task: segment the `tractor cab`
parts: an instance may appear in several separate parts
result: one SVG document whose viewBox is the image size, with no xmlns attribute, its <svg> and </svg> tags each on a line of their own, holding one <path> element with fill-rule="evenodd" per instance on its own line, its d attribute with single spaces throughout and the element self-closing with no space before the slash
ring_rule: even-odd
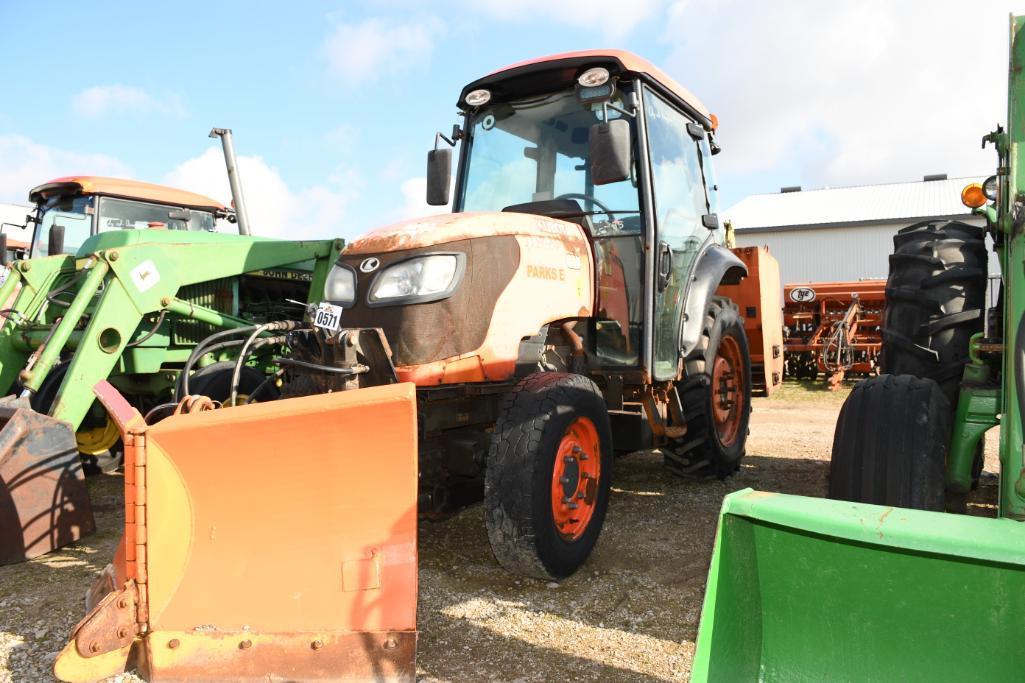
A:
<svg viewBox="0 0 1025 683">
<path fill-rule="evenodd" d="M 451 138 L 440 133 L 428 163 L 428 203 L 445 205 L 449 200 L 451 150 L 439 147 L 441 141 L 464 143 L 455 179 L 454 212 L 510 212 L 540 215 L 576 223 L 584 228 L 592 247 L 597 280 L 594 352 L 603 367 L 617 368 L 644 366 L 659 380 L 677 376 L 679 356 L 679 327 L 692 268 L 706 248 L 723 243 L 711 157 L 718 149 L 713 140 L 716 121 L 701 102 L 656 67 L 631 53 L 613 50 L 569 53 L 517 64 L 466 85 L 458 102 L 465 124 L 455 127 Z M 655 312 L 651 324 L 645 325 L 645 311 Z"/>
<path fill-rule="evenodd" d="M 98 233 L 115 230 L 154 229 L 198 231 L 213 231 L 219 218 L 232 219 L 234 212 L 213 199 L 198 194 L 153 184 L 130 180 L 89 176 L 58 178 L 30 190 L 29 198 L 36 206 L 33 235 L 29 256 L 33 258 L 59 253 L 74 254 L 87 238 Z"/>
</svg>

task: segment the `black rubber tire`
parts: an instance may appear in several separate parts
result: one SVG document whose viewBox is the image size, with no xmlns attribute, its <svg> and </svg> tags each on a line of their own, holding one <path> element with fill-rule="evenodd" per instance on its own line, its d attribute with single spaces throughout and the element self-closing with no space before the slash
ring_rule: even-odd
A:
<svg viewBox="0 0 1025 683">
<path fill-rule="evenodd" d="M 543 372 L 529 375 L 504 397 L 487 456 L 484 494 L 485 522 L 492 551 L 499 564 L 510 572 L 544 580 L 563 579 L 573 574 L 591 554 L 601 531 L 609 502 L 613 462 L 612 434 L 606 404 L 598 387 L 587 377 L 567 373 Z M 577 540 L 568 541 L 559 535 L 552 515 L 551 484 L 557 449 L 567 429 L 578 417 L 586 417 L 594 424 L 599 438 L 601 456 L 595 507 L 586 530 Z"/>
<path fill-rule="evenodd" d="M 743 322 L 736 305 L 727 297 L 713 297 L 706 310 L 703 332 L 698 344 L 685 360 L 685 379 L 677 386 L 687 423 L 687 433 L 680 441 L 680 452 L 692 463 L 707 462 L 698 470 L 689 469 L 684 473 L 710 475 L 723 479 L 737 471 L 741 460 L 745 454 L 751 407 L 751 369 L 749 348 Z M 712 411 L 713 394 L 710 374 L 723 336 L 733 336 L 739 345 L 743 358 L 744 388 L 744 407 L 737 439 L 727 447 L 721 442 L 713 420 Z M 665 462 L 669 470 L 680 475 L 675 458 L 667 456 Z"/>
<path fill-rule="evenodd" d="M 972 335 L 984 330 L 988 259 L 983 228 L 955 222 L 922 222 L 900 230 L 894 237 L 894 252 L 890 257 L 890 270 L 886 288 L 886 299 L 882 336 L 881 373 L 913 376 L 932 379 L 940 385 L 953 411 L 956 407 L 958 390 L 968 355 L 969 340 Z"/>
<path fill-rule="evenodd" d="M 945 509 L 945 464 L 951 436 L 952 418 L 949 403 L 941 388 L 935 381 L 907 375 L 884 375 L 859 381 L 843 405 L 835 430 L 829 479 L 829 498 L 941 512 Z"/>
<path fill-rule="evenodd" d="M 230 393 L 231 381 L 235 365 L 234 361 L 222 361 L 207 366 L 193 373 L 189 379 L 189 392 L 194 395 L 203 395 L 222 403 L 230 400 Z M 263 373 L 249 366 L 243 366 L 240 373 L 239 382 L 239 395 L 247 395 L 256 390 L 264 381 L 266 377 Z M 263 390 L 257 400 L 262 403 L 279 397 L 279 390 L 274 385 Z"/>
<path fill-rule="evenodd" d="M 39 390 L 30 397 L 30 406 L 39 413 L 48 414 L 70 365 L 70 361 L 62 361 L 53 367 L 41 384 Z M 79 453 L 82 463 L 83 473 L 88 476 L 114 472 L 121 465 L 123 458 L 123 441 L 119 438 L 105 454 L 96 455 L 87 453 Z M 95 401 L 90 408 L 90 413 L 97 405 Z M 89 420 L 91 416 L 87 415 L 83 420 Z"/>
</svg>

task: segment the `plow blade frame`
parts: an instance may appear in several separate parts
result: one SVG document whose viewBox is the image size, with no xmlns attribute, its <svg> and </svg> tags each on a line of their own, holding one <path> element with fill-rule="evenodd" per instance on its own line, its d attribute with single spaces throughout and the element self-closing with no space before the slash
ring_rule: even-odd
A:
<svg viewBox="0 0 1025 683">
<path fill-rule="evenodd" d="M 124 430 L 126 463 L 126 532 L 114 563 L 99 580 L 111 594 L 93 588 L 89 600 L 96 605 L 78 626 L 55 664 L 55 674 L 64 681 L 87 680 L 135 666 L 149 680 L 350 680 L 411 681 L 415 678 L 417 569 L 416 560 L 417 437 L 415 387 L 410 384 L 391 385 L 173 416 L 149 428 L 108 384 L 96 391 Z"/>
<path fill-rule="evenodd" d="M 1007 519 L 990 519 L 752 491 L 748 489 L 728 495 L 723 503 L 701 618 L 692 681 L 1012 681 L 1025 677 L 1025 651 L 1020 642 L 1025 629 L 1025 524 Z"/>
<path fill-rule="evenodd" d="M 20 562 L 39 556 L 95 532 L 95 524 L 73 430 L 69 424 L 33 411 L 27 400 L 8 396 L 0 400 L 0 526 L 0 565 Z"/>
</svg>

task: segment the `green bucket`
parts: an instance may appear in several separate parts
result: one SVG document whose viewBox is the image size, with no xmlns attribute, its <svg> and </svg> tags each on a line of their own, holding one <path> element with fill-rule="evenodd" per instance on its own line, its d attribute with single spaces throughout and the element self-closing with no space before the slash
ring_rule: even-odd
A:
<svg viewBox="0 0 1025 683">
<path fill-rule="evenodd" d="M 709 573 L 691 681 L 1025 681 L 1025 524 L 1007 519 L 990 519 L 752 491 L 748 488 L 725 497 Z"/>
</svg>

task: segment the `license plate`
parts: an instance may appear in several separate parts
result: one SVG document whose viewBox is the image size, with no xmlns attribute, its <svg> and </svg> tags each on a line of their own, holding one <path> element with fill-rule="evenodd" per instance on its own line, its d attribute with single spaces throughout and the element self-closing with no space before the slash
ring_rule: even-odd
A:
<svg viewBox="0 0 1025 683">
<path fill-rule="evenodd" d="M 340 306 L 324 302 L 319 304 L 314 317 L 314 325 L 319 328 L 332 332 L 338 331 L 341 326 L 341 316 L 344 309 Z"/>
</svg>

